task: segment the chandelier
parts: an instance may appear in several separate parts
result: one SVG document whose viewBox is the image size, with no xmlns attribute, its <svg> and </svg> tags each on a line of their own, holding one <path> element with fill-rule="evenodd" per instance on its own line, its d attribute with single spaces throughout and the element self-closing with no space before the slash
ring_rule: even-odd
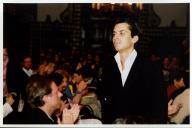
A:
<svg viewBox="0 0 192 128">
<path fill-rule="evenodd" d="M 143 8 L 143 4 L 139 3 L 133 3 L 135 4 L 129 3 L 92 3 L 91 8 L 93 9 L 91 10 L 100 11 L 117 11 L 122 10 L 133 11 L 137 10 L 135 11 L 141 11 Z"/>
</svg>

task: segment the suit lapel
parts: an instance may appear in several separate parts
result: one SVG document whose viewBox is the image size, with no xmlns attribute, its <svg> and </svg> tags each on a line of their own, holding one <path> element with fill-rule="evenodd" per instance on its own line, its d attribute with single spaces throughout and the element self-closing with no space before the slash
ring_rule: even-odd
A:
<svg viewBox="0 0 192 128">
<path fill-rule="evenodd" d="M 131 87 L 133 84 L 134 83 L 136 83 L 133 81 L 136 81 L 138 76 L 139 70 L 139 66 L 140 68 L 139 63 L 140 65 L 139 57 L 137 56 L 131 68 L 126 80 L 124 87 L 127 88 Z"/>
<path fill-rule="evenodd" d="M 114 61 L 114 74 L 113 72 L 114 76 L 115 74 L 114 79 L 117 79 L 117 82 L 121 84 L 117 84 L 122 86 L 120 87 L 123 87 L 122 83 L 121 74 L 117 65 L 116 61 Z"/>
<path fill-rule="evenodd" d="M 114 60 L 113 66 L 114 68 L 114 73 L 112 73 L 116 75 L 112 77 L 118 81 L 118 83 L 121 83 L 121 84 L 117 84 L 120 85 L 122 86 L 120 87 L 127 88 L 128 88 L 132 86 L 134 84 L 132 83 L 136 83 L 133 81 L 136 81 L 139 74 L 139 68 L 141 67 L 140 64 L 141 66 L 141 61 L 139 60 L 141 60 L 139 56 L 137 54 L 137 56 L 132 66 L 128 75 L 124 86 L 123 87 L 122 83 L 121 74 L 117 65 L 116 61 Z"/>
</svg>

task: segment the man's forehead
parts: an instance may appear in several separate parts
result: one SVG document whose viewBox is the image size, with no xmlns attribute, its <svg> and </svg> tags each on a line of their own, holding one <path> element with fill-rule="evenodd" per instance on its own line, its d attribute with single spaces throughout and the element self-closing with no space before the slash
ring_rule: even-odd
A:
<svg viewBox="0 0 192 128">
<path fill-rule="evenodd" d="M 6 54 L 4 55 L 8 54 L 7 49 L 5 48 L 3 48 L 3 54 Z"/>
<path fill-rule="evenodd" d="M 119 23 L 115 25 L 114 30 L 119 30 L 117 31 L 126 30 L 130 30 L 129 27 L 130 29 L 130 25 L 127 23 Z"/>
<path fill-rule="evenodd" d="M 58 88 L 55 82 L 53 81 L 51 84 L 52 91 L 57 91 L 58 89 Z"/>
<path fill-rule="evenodd" d="M 30 57 L 26 57 L 25 59 L 24 57 L 24 61 L 31 61 L 31 58 Z"/>
</svg>

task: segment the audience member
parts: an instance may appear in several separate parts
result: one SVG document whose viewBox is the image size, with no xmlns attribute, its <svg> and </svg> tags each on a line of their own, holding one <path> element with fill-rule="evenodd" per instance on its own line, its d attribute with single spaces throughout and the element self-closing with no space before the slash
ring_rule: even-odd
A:
<svg viewBox="0 0 192 128">
<path fill-rule="evenodd" d="M 80 115 L 85 117 L 83 118 L 92 118 L 94 117 L 101 118 L 101 105 L 99 100 L 98 99 L 96 92 L 96 85 L 92 86 L 93 82 L 93 77 L 92 70 L 91 68 L 86 66 L 87 67 L 83 67 L 78 70 L 74 72 L 74 80 L 76 84 L 77 82 L 77 84 L 82 81 L 86 81 L 87 85 L 87 87 L 83 89 L 86 91 L 82 92 L 83 91 L 79 92 L 78 90 L 82 90 L 79 85 L 77 85 L 77 89 L 76 94 L 77 94 L 81 93 L 80 94 L 84 93 L 84 95 L 82 95 L 80 103 L 81 105 L 85 105 L 83 106 L 88 108 L 85 109 L 89 109 L 91 114 L 92 111 L 93 115 L 90 114 L 90 117 L 87 116 L 87 114 L 82 114 Z"/>
<path fill-rule="evenodd" d="M 7 80 L 7 67 L 9 60 L 7 49 L 8 48 L 3 48 L 3 96 L 6 96 L 8 93 Z"/>
<path fill-rule="evenodd" d="M 30 113 L 26 116 L 26 123 L 29 124 L 52 124 L 55 122 L 54 121 L 51 117 L 54 112 L 58 109 L 60 109 L 61 105 L 62 105 L 61 98 L 62 95 L 55 83 L 52 79 L 49 79 L 42 76 L 36 76 L 32 77 L 28 84 L 26 89 L 28 101 L 30 104 L 32 108 Z M 71 124 L 75 123 L 78 117 L 79 113 L 79 107 L 77 104 L 73 104 L 69 110 L 65 108 L 63 111 L 63 114 L 62 119 L 58 118 L 58 123 Z"/>
<path fill-rule="evenodd" d="M 164 80 L 167 87 L 168 85 L 170 80 L 169 76 L 170 78 L 169 74 L 170 76 L 169 66 L 170 62 L 168 57 L 164 57 L 163 59 L 162 66 L 162 70 L 164 78 Z"/>
<path fill-rule="evenodd" d="M 185 86 L 184 79 L 182 73 L 182 71 L 177 69 L 172 71 L 171 70 L 170 76 L 170 80 L 171 84 L 167 87 L 167 91 L 168 99 L 172 99 L 173 98 L 177 95 L 179 94 L 176 94 L 184 90 Z"/>
</svg>

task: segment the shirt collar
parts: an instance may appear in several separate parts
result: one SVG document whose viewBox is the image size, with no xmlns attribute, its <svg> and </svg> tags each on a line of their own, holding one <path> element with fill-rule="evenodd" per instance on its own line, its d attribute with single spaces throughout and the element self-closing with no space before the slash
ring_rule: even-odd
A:
<svg viewBox="0 0 192 128">
<path fill-rule="evenodd" d="M 54 121 L 50 115 L 45 111 L 43 109 L 39 108 L 39 109 L 43 111 L 52 122 L 54 122 Z"/>
<path fill-rule="evenodd" d="M 134 60 L 135 59 L 137 55 L 137 51 L 135 49 L 129 54 L 131 55 L 128 55 L 126 59 L 125 64 L 130 60 Z M 120 54 L 118 51 L 114 57 L 118 65 L 119 68 L 120 66 L 122 70 L 120 59 Z"/>
<path fill-rule="evenodd" d="M 30 69 L 28 70 L 23 67 L 24 68 L 22 68 L 25 73 L 30 77 L 33 73 L 34 72 Z"/>
</svg>

